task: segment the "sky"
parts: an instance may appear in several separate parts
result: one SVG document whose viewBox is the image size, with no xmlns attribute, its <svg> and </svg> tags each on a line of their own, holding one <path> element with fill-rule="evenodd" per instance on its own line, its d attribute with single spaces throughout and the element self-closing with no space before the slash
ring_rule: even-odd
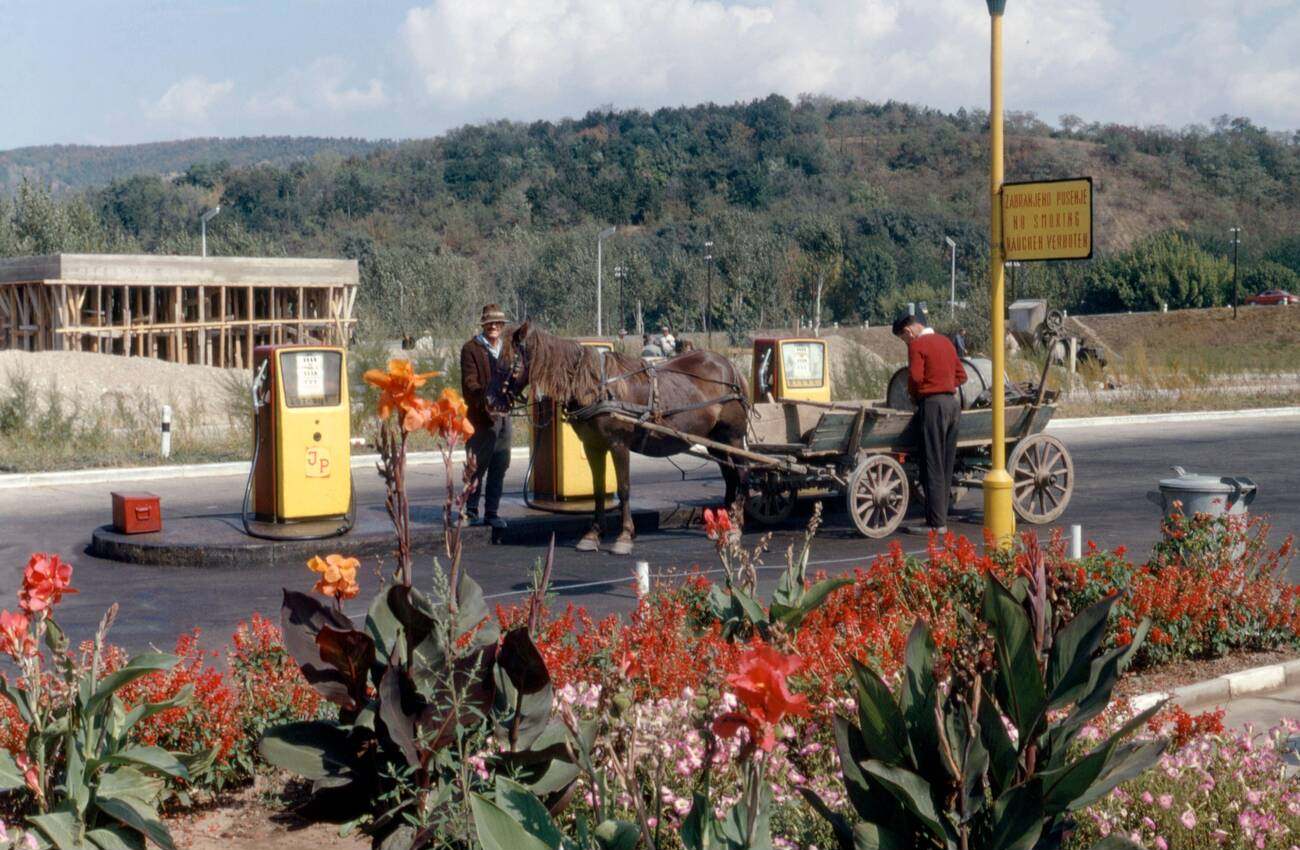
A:
<svg viewBox="0 0 1300 850">
<path fill-rule="evenodd" d="M 874 101 L 899 100 L 941 108 L 988 107 L 988 16 L 982 0 L 437 0 L 423 4 L 390 0 L 209 0 L 0 0 L 0 149 L 52 143 L 121 144 L 204 136 L 319 135 L 383 138 L 429 137 L 471 122 L 579 117 L 594 107 L 653 108 L 807 93 Z M 1300 0 L 1008 0 L 1006 16 L 1006 109 L 1034 112 L 1053 125 L 1067 112 L 1092 121 L 1183 127 L 1229 113 L 1278 130 L 1300 130 Z"/>
</svg>

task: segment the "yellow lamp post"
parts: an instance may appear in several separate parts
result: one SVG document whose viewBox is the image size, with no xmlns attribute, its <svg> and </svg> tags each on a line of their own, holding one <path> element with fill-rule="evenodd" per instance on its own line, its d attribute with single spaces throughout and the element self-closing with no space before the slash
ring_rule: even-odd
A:
<svg viewBox="0 0 1300 850">
<path fill-rule="evenodd" d="M 1002 21 L 1006 0 L 986 0 L 991 20 L 990 88 L 990 127 L 991 149 L 990 186 L 990 271 L 992 372 L 999 384 L 1005 374 L 1005 336 L 1004 317 L 1005 277 L 1003 250 L 1001 197 L 1003 182 Z M 1012 479 L 1006 468 L 1005 417 L 1005 394 L 997 387 L 992 395 L 992 467 L 983 481 L 985 529 L 997 547 L 1009 547 L 1014 540 L 1015 520 L 1012 504 Z"/>
</svg>

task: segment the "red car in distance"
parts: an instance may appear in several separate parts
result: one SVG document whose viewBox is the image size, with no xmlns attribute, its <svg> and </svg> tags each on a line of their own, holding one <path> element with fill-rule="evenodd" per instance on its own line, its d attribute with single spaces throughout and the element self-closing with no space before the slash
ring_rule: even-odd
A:
<svg viewBox="0 0 1300 850">
<path fill-rule="evenodd" d="M 1248 304 L 1288 306 L 1294 304 L 1300 304 L 1300 297 L 1283 290 L 1266 290 L 1256 295 L 1248 297 L 1244 303 Z"/>
</svg>

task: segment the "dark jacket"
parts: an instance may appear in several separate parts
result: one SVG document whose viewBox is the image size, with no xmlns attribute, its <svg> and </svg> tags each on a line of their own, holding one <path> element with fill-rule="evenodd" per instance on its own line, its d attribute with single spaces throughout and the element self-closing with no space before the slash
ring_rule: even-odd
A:
<svg viewBox="0 0 1300 850">
<path fill-rule="evenodd" d="M 460 358 L 462 393 L 467 405 L 469 419 L 476 429 L 491 428 L 492 416 L 488 409 L 487 400 L 487 391 L 496 361 L 486 347 L 474 337 L 462 346 Z"/>
</svg>

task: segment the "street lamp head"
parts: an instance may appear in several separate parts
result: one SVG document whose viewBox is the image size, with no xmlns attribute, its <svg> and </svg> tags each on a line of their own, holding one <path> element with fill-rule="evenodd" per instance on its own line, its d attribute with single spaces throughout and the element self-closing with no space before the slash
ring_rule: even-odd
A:
<svg viewBox="0 0 1300 850">
<path fill-rule="evenodd" d="M 222 208 L 218 205 L 202 214 L 201 221 L 205 224 L 213 219 L 215 216 L 219 214 Z"/>
<path fill-rule="evenodd" d="M 945 241 L 948 246 L 949 247 L 955 250 L 957 246 L 957 243 L 951 237 L 945 236 Z"/>
<path fill-rule="evenodd" d="M 616 226 L 609 226 L 601 231 L 598 235 L 598 239 L 603 239 L 608 237 L 614 234 L 616 230 Z"/>
</svg>

